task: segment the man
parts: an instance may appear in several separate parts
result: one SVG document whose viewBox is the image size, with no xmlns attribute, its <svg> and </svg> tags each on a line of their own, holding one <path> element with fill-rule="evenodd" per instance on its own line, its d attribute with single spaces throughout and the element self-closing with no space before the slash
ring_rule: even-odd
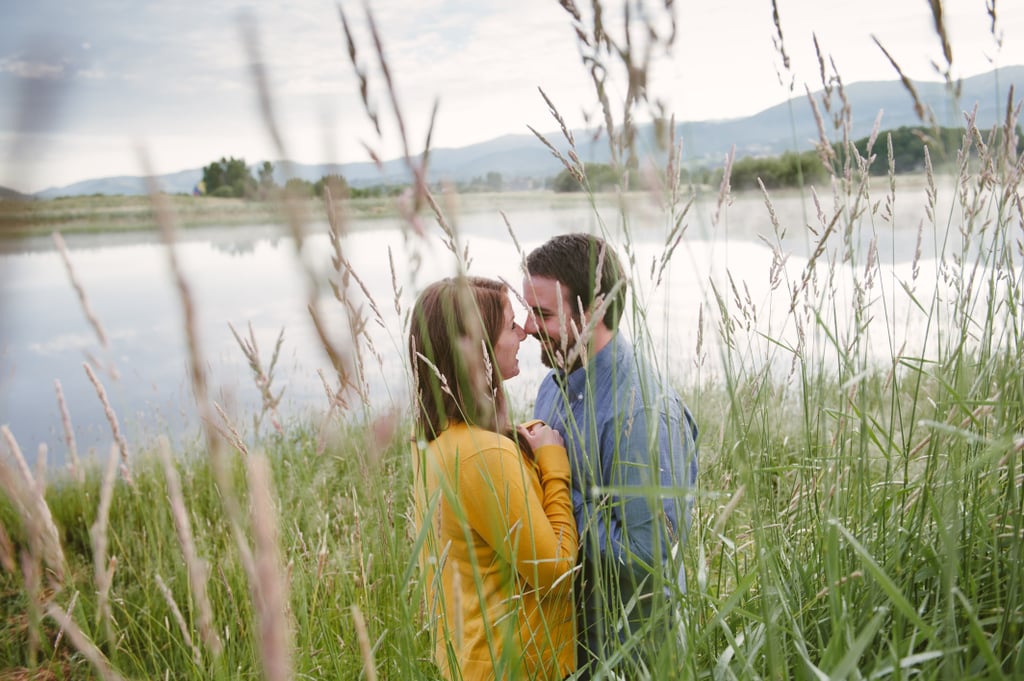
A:
<svg viewBox="0 0 1024 681">
<path fill-rule="evenodd" d="M 580 571 L 577 577 L 577 658 L 582 680 L 611 669 L 632 676 L 657 663 L 656 658 L 678 654 L 679 646 L 666 645 L 677 639 L 672 595 L 686 589 L 680 550 L 689 528 L 689 513 L 697 472 L 697 427 L 677 393 L 661 380 L 618 329 L 625 305 L 625 275 L 614 251 L 599 237 L 581 233 L 556 236 L 527 255 L 523 290 L 528 312 L 525 330 L 541 342 L 543 362 L 552 369 L 539 388 L 534 413 L 563 435 L 570 458 L 574 512 L 580 536 Z"/>
</svg>

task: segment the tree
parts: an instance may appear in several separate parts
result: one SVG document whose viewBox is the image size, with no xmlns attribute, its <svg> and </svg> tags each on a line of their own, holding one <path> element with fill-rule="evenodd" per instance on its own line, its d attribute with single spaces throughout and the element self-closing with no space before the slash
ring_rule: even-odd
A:
<svg viewBox="0 0 1024 681">
<path fill-rule="evenodd" d="M 590 190 L 597 192 L 615 188 L 622 181 L 623 173 L 609 164 L 591 163 L 584 166 L 585 174 Z M 579 181 L 566 169 L 559 173 L 552 182 L 552 187 L 555 192 L 580 192 L 584 189 Z"/>
<path fill-rule="evenodd" d="M 883 132 L 879 134 L 872 150 L 876 157 L 870 167 L 870 175 L 888 175 L 888 142 L 886 138 L 891 137 L 893 153 L 894 170 L 896 174 L 921 171 L 925 167 L 924 148 L 928 147 L 930 158 L 934 168 L 950 166 L 956 161 L 957 152 L 960 148 L 965 130 L 961 128 L 929 128 L 921 126 L 905 126 Z M 854 142 L 859 154 L 866 157 L 869 138 L 865 137 Z M 836 145 L 837 157 L 841 149 L 841 145 Z"/>
<path fill-rule="evenodd" d="M 268 197 L 277 186 L 274 177 L 274 167 L 272 163 L 268 161 L 264 161 L 258 172 L 258 184 L 260 197 L 264 199 Z"/>
<path fill-rule="evenodd" d="M 287 180 L 285 187 L 285 193 L 291 197 L 297 197 L 308 198 L 315 195 L 314 185 L 310 181 L 298 178 L 291 178 Z"/>
<path fill-rule="evenodd" d="M 203 181 L 207 194 L 218 196 L 243 197 L 251 197 L 256 194 L 257 184 L 243 159 L 229 158 L 222 158 L 203 168 Z"/>
<path fill-rule="evenodd" d="M 815 151 L 801 153 L 787 152 L 778 157 L 744 157 L 734 162 L 731 169 L 730 184 L 735 189 L 758 189 L 760 181 L 768 189 L 799 186 L 827 180 L 827 173 Z M 721 174 L 720 170 L 716 175 L 720 182 Z"/>
<path fill-rule="evenodd" d="M 317 197 L 324 197 L 324 187 L 329 188 L 332 200 L 337 200 L 349 197 L 350 193 L 348 184 L 343 176 L 336 174 L 330 174 L 322 177 L 315 183 L 314 190 Z"/>
</svg>

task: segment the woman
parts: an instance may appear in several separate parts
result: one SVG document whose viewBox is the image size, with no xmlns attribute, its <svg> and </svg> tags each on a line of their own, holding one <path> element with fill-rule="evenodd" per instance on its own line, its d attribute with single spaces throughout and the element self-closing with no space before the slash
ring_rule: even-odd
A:
<svg viewBox="0 0 1024 681">
<path fill-rule="evenodd" d="M 526 334 L 516 322 L 505 284 L 486 278 L 447 278 L 427 286 L 416 302 L 411 317 L 409 349 L 415 384 L 417 443 L 414 447 L 415 495 L 427 605 L 435 640 L 435 662 L 447 679 L 562 679 L 575 669 L 574 616 L 570 582 L 578 541 L 571 500 L 567 454 L 560 435 L 539 420 L 511 429 L 501 382 L 519 374 L 517 351 Z"/>
</svg>

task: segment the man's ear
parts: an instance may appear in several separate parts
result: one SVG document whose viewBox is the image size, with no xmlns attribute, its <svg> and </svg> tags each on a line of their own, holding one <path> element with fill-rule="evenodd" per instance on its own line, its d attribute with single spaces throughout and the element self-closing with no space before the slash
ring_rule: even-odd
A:
<svg viewBox="0 0 1024 681">
<path fill-rule="evenodd" d="M 603 318 L 607 308 L 605 304 L 606 296 L 603 294 L 598 294 L 587 309 L 583 317 L 583 324 L 586 325 L 591 321 L 592 316 L 596 315 L 600 318 L 594 324 L 603 324 Z"/>
</svg>

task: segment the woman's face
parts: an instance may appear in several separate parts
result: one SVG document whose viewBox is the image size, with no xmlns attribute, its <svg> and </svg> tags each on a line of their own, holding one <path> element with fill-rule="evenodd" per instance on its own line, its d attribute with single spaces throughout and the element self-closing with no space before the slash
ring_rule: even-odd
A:
<svg viewBox="0 0 1024 681">
<path fill-rule="evenodd" d="M 524 329 L 515 320 L 511 302 L 506 298 L 503 305 L 504 319 L 501 331 L 494 345 L 494 352 L 498 371 L 503 381 L 519 374 L 518 353 L 521 342 L 527 337 Z"/>
</svg>

